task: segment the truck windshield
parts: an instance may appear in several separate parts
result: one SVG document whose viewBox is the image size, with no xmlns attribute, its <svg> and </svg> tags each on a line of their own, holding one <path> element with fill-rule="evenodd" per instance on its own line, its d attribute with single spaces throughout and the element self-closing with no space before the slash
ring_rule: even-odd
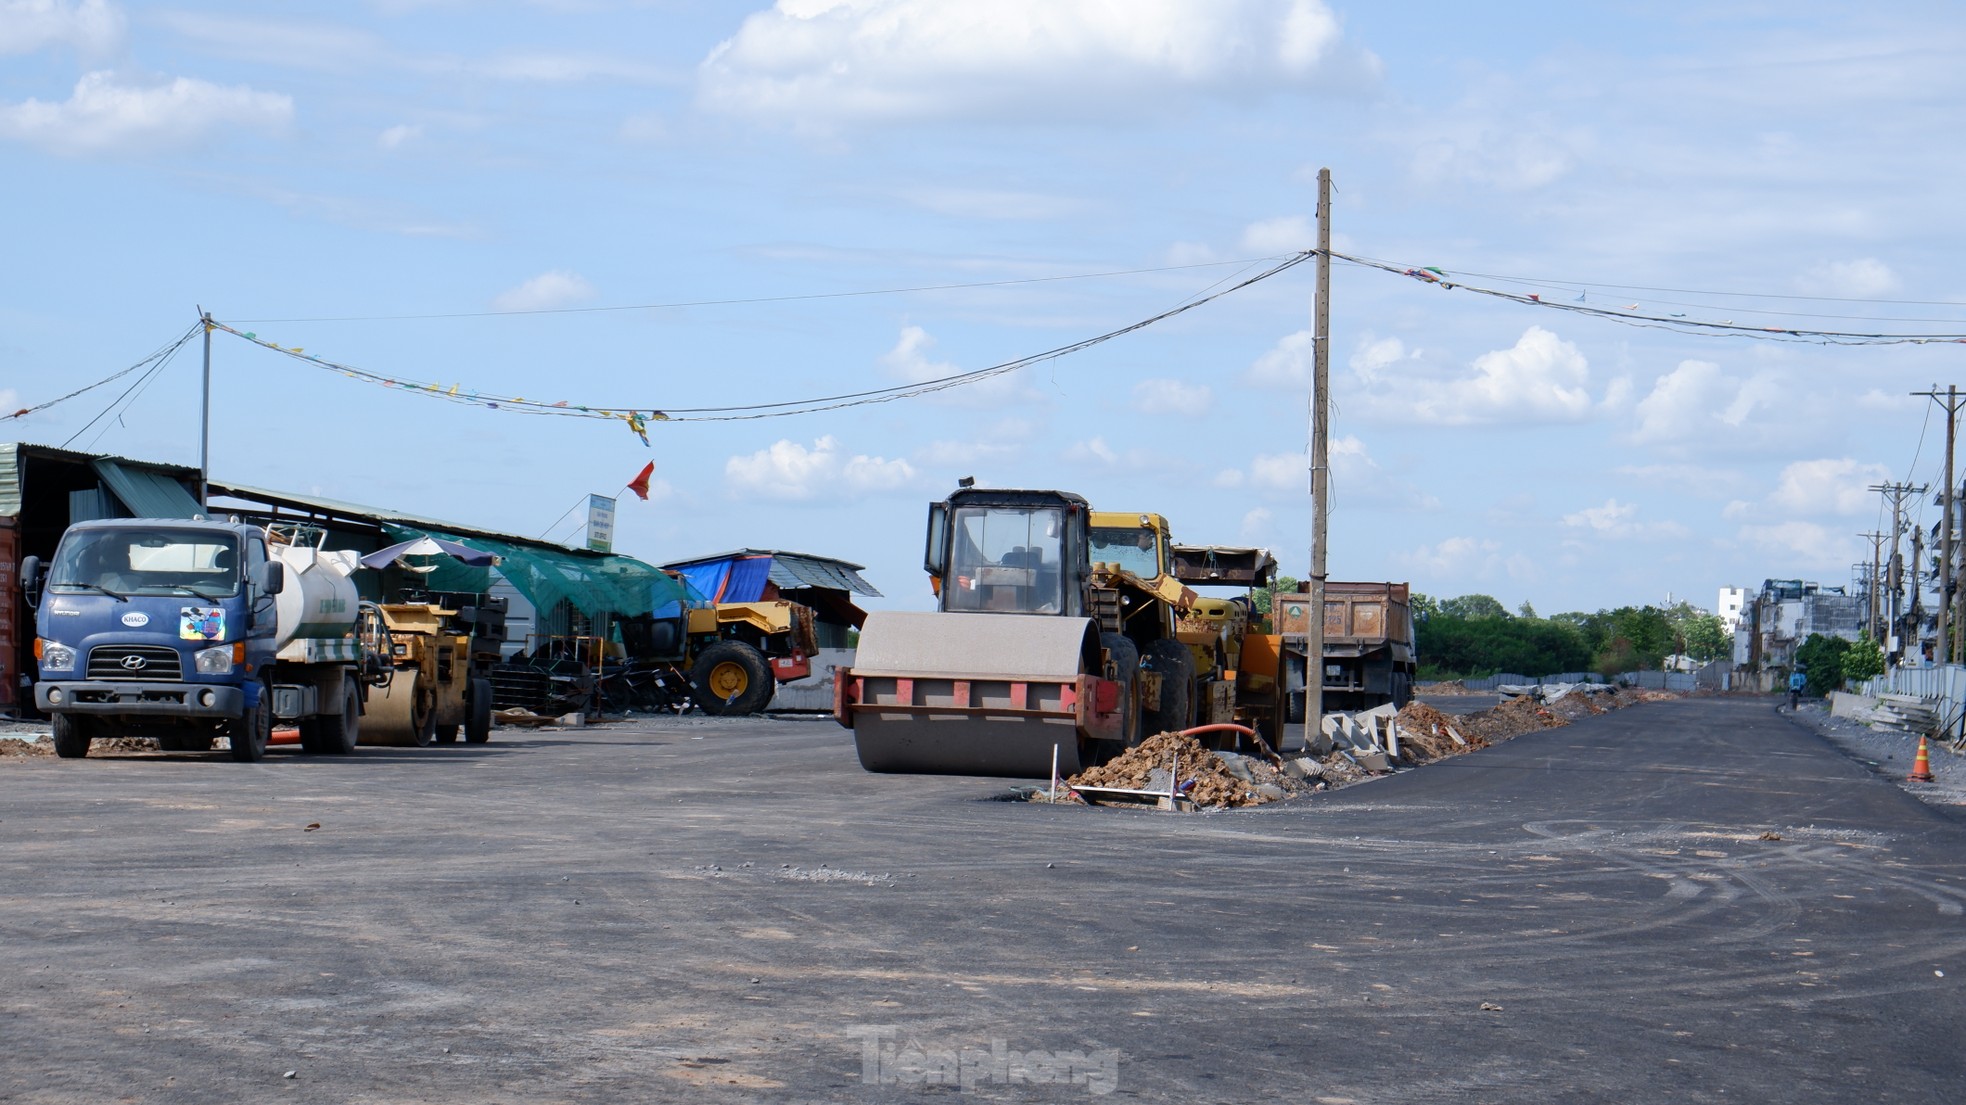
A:
<svg viewBox="0 0 1966 1105">
<path fill-rule="evenodd" d="M 51 590 L 93 591 L 104 590 L 120 594 L 184 595 L 211 598 L 236 595 L 239 584 L 237 539 L 227 534 L 148 528 L 73 530 L 62 541 L 49 571 L 48 585 Z"/>
<path fill-rule="evenodd" d="M 1094 562 L 1111 563 L 1144 579 L 1151 579 L 1162 574 L 1155 535 L 1150 529 L 1095 527 L 1090 532 L 1090 559 Z"/>
<path fill-rule="evenodd" d="M 943 591 L 945 609 L 953 611 L 992 611 L 1026 613 L 1061 613 L 1063 609 L 1061 562 L 1065 530 L 1063 511 L 1057 508 L 959 507 L 953 513 L 950 577 Z"/>
</svg>

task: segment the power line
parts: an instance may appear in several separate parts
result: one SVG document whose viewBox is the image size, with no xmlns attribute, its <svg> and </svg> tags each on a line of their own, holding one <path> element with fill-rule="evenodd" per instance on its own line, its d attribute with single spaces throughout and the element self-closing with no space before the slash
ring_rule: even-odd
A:
<svg viewBox="0 0 1966 1105">
<path fill-rule="evenodd" d="M 0 416 L 0 421 L 19 419 L 48 409 L 145 368 L 161 358 L 168 358 L 199 332 L 202 324 L 194 324 L 184 334 L 156 350 L 137 363 L 101 379 L 53 399 Z"/>
<path fill-rule="evenodd" d="M 1314 252 L 1297 253 L 1263 270 L 1130 325 L 1038 353 L 983 368 L 910 384 L 801 399 L 728 406 L 662 409 L 650 404 L 622 406 L 541 401 L 466 390 L 460 383 L 446 388 L 438 383 L 405 380 L 306 353 L 304 349 L 284 347 L 226 323 L 213 321 L 214 328 L 322 370 L 447 401 L 519 413 L 567 417 L 623 419 L 640 436 L 649 422 L 733 421 L 783 417 L 912 398 L 971 384 L 1075 353 L 1162 322 L 1275 276 L 1313 258 Z"/>
<path fill-rule="evenodd" d="M 1053 276 L 1017 278 L 1003 280 L 824 293 L 813 293 L 588 307 L 541 308 L 521 310 L 392 315 L 234 320 L 237 325 L 434 320 L 542 315 L 585 314 L 809 301 L 1001 287 L 1030 284 L 1098 279 L 1240 265 L 1245 267 L 1279 259 L 1272 257 Z"/>
</svg>

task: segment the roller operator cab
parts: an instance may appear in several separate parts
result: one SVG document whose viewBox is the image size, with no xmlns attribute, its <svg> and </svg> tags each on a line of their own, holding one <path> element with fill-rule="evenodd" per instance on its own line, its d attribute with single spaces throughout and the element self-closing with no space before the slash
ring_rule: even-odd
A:
<svg viewBox="0 0 1966 1105">
<path fill-rule="evenodd" d="M 1089 510 L 1086 500 L 1071 493 L 1049 491 L 962 489 L 930 507 L 925 565 L 943 612 L 968 612 L 1084 616 L 1085 568 L 1077 551 L 1085 547 Z"/>
<path fill-rule="evenodd" d="M 263 757 L 275 716 L 296 720 L 308 751 L 352 751 L 362 692 L 357 669 L 361 649 L 352 632 L 360 604 L 352 579 L 355 554 L 276 545 L 261 528 L 234 522 L 172 519 L 120 519 L 77 523 L 65 533 L 46 569 L 32 556 L 21 563 L 24 589 L 36 607 L 36 708 L 52 717 L 56 752 L 67 759 L 86 755 L 92 738 L 123 736 L 156 737 L 167 751 L 208 751 L 216 737 L 228 737 L 234 759 L 252 761 Z"/>
</svg>

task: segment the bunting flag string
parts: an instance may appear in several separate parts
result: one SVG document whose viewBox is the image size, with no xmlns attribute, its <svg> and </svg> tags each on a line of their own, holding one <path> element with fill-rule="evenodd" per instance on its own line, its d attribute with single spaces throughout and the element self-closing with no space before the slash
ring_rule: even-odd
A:
<svg viewBox="0 0 1966 1105">
<path fill-rule="evenodd" d="M 1694 334 L 1731 336 L 1832 345 L 1872 346 L 1877 345 L 1966 343 L 1966 332 L 1906 333 L 1845 331 L 1778 326 L 1755 326 L 1736 323 L 1733 319 L 1703 320 L 1688 317 L 1687 313 L 1649 310 L 1640 301 L 1606 308 L 1589 304 L 1587 290 L 1570 303 L 1545 300 L 1541 293 L 1517 292 L 1471 283 L 1438 266 L 1414 266 L 1332 252 L 1332 259 L 1401 276 L 1448 290 L 1462 290 L 1526 305 L 1604 318 L 1623 324 Z"/>
<path fill-rule="evenodd" d="M 451 402 L 510 413 L 619 420 L 647 446 L 649 425 L 664 422 L 739 421 L 792 416 L 911 398 L 972 384 L 1075 353 L 1162 322 L 1278 275 L 1316 256 L 1313 250 L 1293 254 L 1263 270 L 1220 289 L 1124 327 L 1035 354 L 983 368 L 916 383 L 827 396 L 735 406 L 658 409 L 649 405 L 611 405 L 507 396 L 469 387 L 461 382 L 417 380 L 366 369 L 307 352 L 303 347 L 287 347 L 214 319 L 212 328 L 311 366 L 370 384 Z"/>
</svg>

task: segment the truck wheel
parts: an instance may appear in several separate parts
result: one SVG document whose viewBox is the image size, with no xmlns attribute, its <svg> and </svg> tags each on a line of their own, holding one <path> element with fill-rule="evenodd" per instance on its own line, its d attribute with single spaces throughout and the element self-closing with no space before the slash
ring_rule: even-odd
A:
<svg viewBox="0 0 1966 1105">
<path fill-rule="evenodd" d="M 1143 668 L 1161 675 L 1161 695 L 1159 707 L 1142 711 L 1142 736 L 1150 736 L 1165 732 L 1177 732 L 1191 727 L 1193 714 L 1193 689 L 1195 670 L 1193 653 L 1178 640 L 1160 639 L 1150 643 L 1142 660 Z"/>
<path fill-rule="evenodd" d="M 775 685 L 768 663 L 757 649 L 738 641 L 720 641 L 704 650 L 692 668 L 691 679 L 698 704 L 707 715 L 746 715 L 761 712 L 769 702 L 775 690 Z"/>
<path fill-rule="evenodd" d="M 90 719 L 63 714 L 55 714 L 52 719 L 52 739 L 56 756 L 63 758 L 82 758 L 87 756 L 94 728 L 93 723 Z"/>
<path fill-rule="evenodd" d="M 233 725 L 229 738 L 232 759 L 238 762 L 258 762 L 264 758 L 270 741 L 273 717 L 270 687 L 261 684 L 257 705 L 247 711 L 246 715 Z"/>
<path fill-rule="evenodd" d="M 465 740 L 470 743 L 485 743 L 489 741 L 492 727 L 492 709 L 493 687 L 489 678 L 480 677 L 470 680 L 467 707 L 467 721 L 465 727 Z"/>
</svg>

